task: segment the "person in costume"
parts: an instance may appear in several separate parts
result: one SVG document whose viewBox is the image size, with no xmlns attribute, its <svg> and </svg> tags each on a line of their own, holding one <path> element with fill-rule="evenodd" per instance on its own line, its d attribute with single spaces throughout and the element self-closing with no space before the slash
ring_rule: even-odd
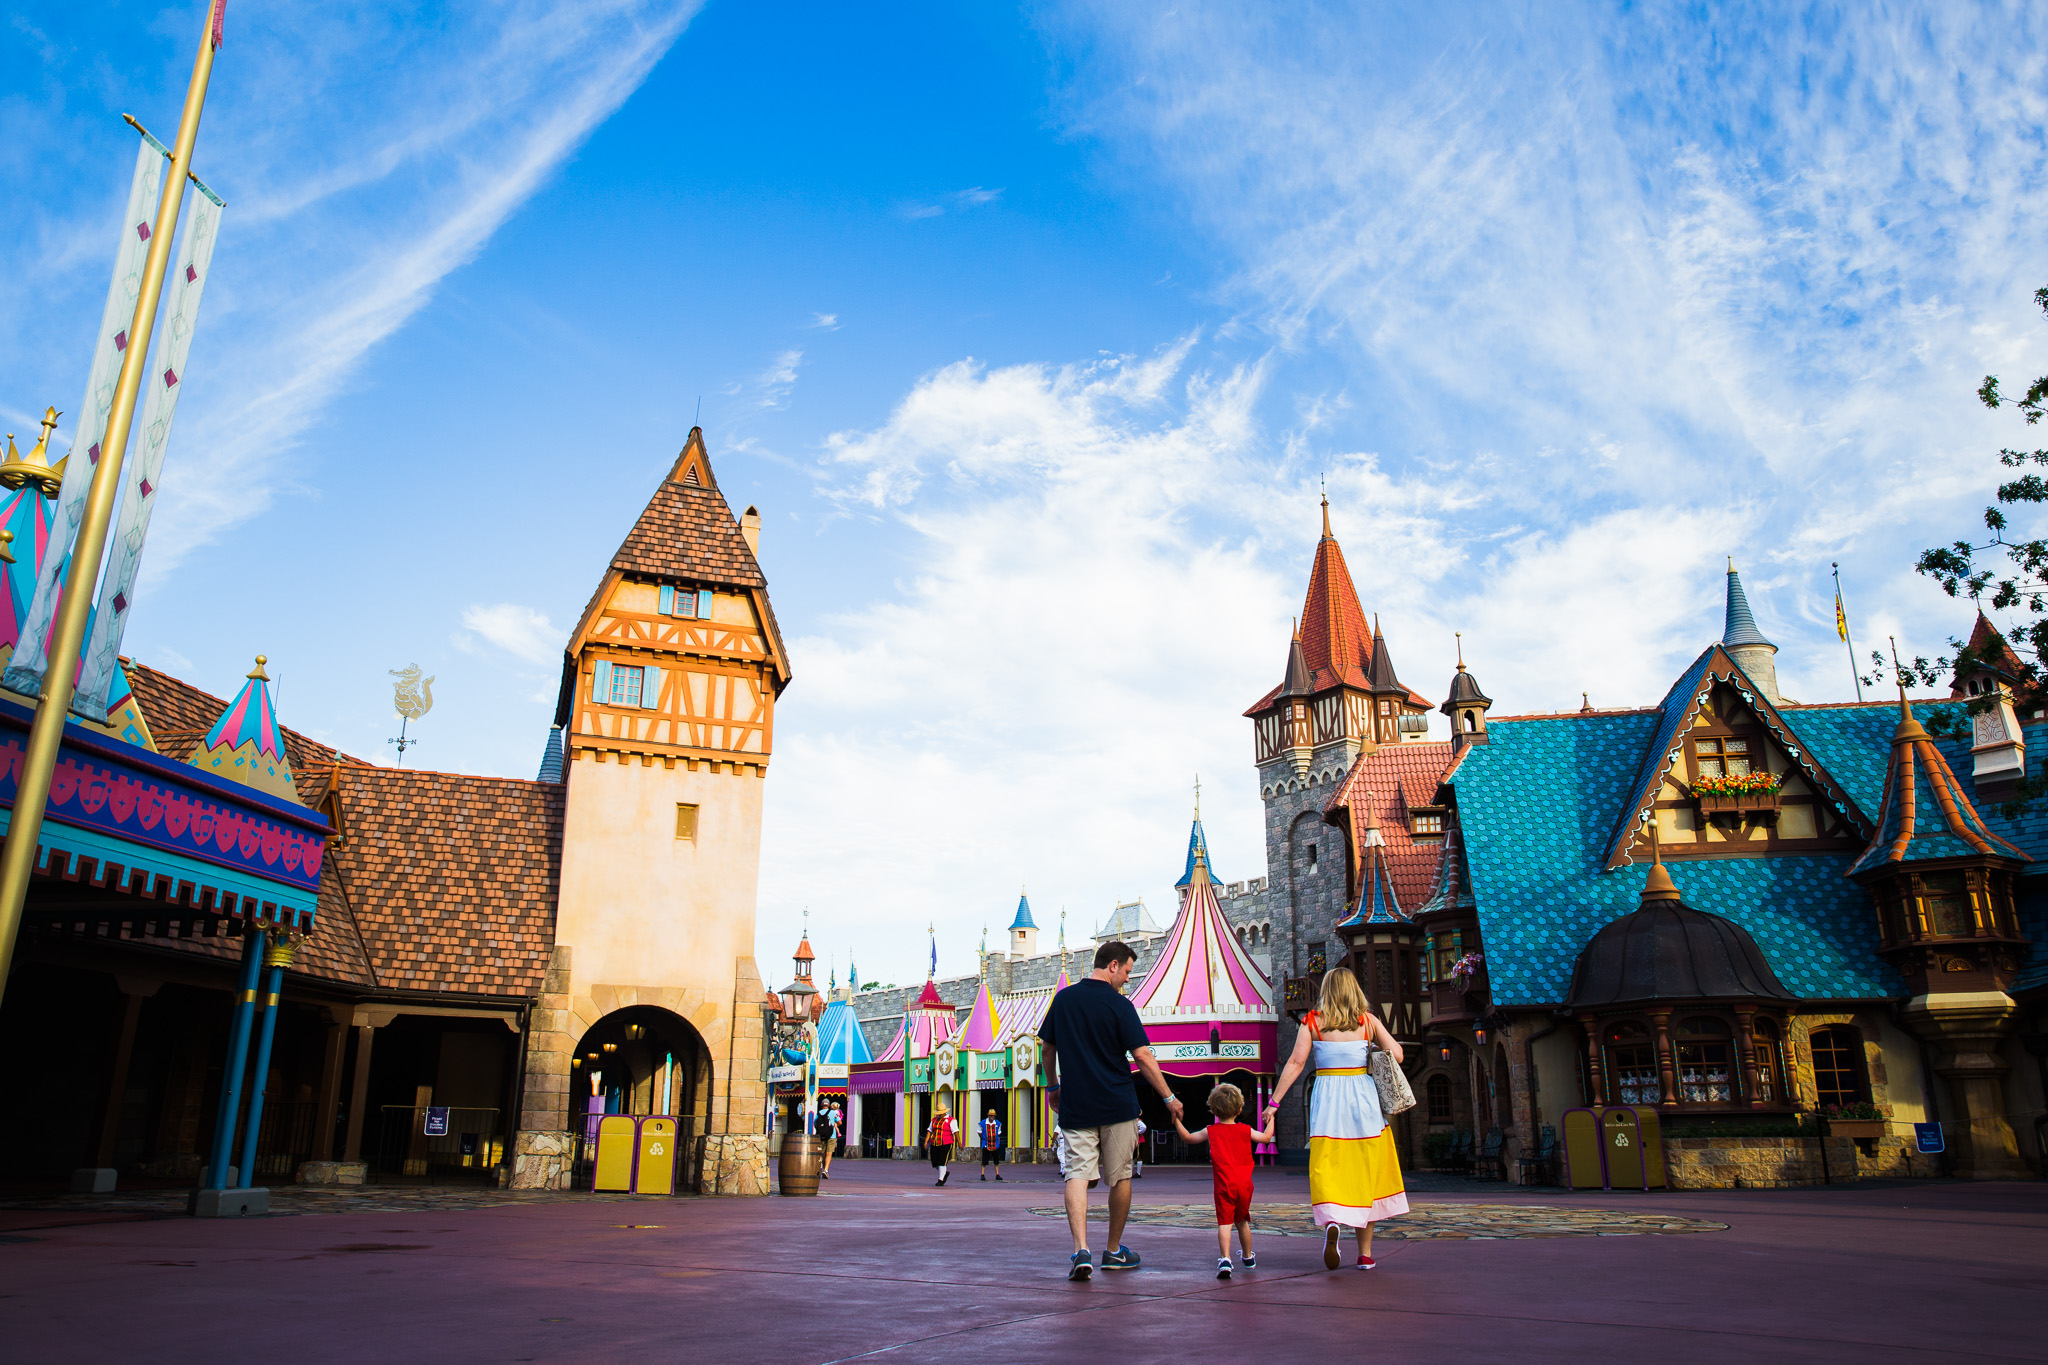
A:
<svg viewBox="0 0 2048 1365">
<path fill-rule="evenodd" d="M 1375 1048 L 1383 1049 L 1397 1066 L 1404 1058 L 1401 1046 L 1375 1017 L 1353 973 L 1339 967 L 1324 975 L 1317 1009 L 1304 1020 L 1293 1051 L 1276 1084 L 1272 1102 L 1275 1108 L 1301 1073 L 1312 1064 L 1317 1072 L 1310 1097 L 1310 1197 L 1315 1220 L 1326 1232 L 1324 1259 L 1327 1270 L 1340 1267 L 1339 1240 L 1344 1227 L 1353 1229 L 1357 1250 L 1357 1269 L 1369 1271 L 1377 1264 L 1371 1253 L 1372 1223 L 1408 1212 L 1395 1138 L 1383 1114 L 1369 1062 Z"/>
<path fill-rule="evenodd" d="M 955 1139 L 952 1114 L 942 1103 L 936 1110 L 926 1136 L 931 1165 L 939 1174 L 934 1186 L 943 1187 L 948 1181 L 950 1159 Z"/>
<path fill-rule="evenodd" d="M 1003 1181 L 1001 1166 L 1003 1150 L 1003 1124 L 996 1111 L 992 1109 L 985 1113 L 981 1123 L 980 1146 L 980 1179 L 985 1182 L 988 1178 L 988 1167 L 993 1164 L 996 1168 L 996 1181 Z"/>
<path fill-rule="evenodd" d="M 1206 1102 L 1215 1120 L 1201 1131 L 1190 1133 L 1176 1115 L 1174 1122 L 1177 1133 L 1187 1144 L 1209 1144 L 1219 1247 L 1217 1279 L 1231 1279 L 1233 1267 L 1230 1255 L 1232 1228 L 1236 1230 L 1244 1269 L 1256 1268 L 1255 1254 L 1250 1244 L 1250 1211 L 1254 1189 L 1253 1143 L 1273 1139 L 1273 1110 L 1266 1111 L 1264 1128 L 1257 1132 L 1237 1120 L 1245 1105 L 1242 1091 L 1230 1083 L 1220 1083 L 1213 1088 Z"/>
</svg>

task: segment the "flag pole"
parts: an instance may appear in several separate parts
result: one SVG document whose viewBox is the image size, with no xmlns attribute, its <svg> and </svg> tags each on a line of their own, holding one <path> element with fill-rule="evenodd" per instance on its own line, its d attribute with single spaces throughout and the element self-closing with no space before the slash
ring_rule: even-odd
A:
<svg viewBox="0 0 2048 1365">
<path fill-rule="evenodd" d="M 160 202 L 99 461 L 94 470 L 48 648 L 48 659 L 0 863 L 0 997 L 4 991 L 75 680 L 127 445 L 211 73 L 225 0 L 211 0 L 180 120 L 165 188 Z"/>
<path fill-rule="evenodd" d="M 1837 620 L 1840 636 L 1847 647 L 1851 664 L 1852 678 L 1858 703 L 1863 701 L 1851 634 L 1843 602 L 1839 566 L 1839 562 L 1832 562 L 1832 566 L 1836 589 Z"/>
</svg>

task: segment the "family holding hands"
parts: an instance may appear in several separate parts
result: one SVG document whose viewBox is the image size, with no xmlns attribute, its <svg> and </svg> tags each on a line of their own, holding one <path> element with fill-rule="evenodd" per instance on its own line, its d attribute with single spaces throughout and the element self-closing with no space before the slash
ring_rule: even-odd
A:
<svg viewBox="0 0 2048 1365">
<path fill-rule="evenodd" d="M 1059 1117 L 1066 1214 L 1073 1243 L 1068 1278 L 1086 1281 L 1095 1270 L 1087 1232 L 1087 1190 L 1103 1180 L 1110 1185 L 1108 1243 L 1100 1264 L 1105 1272 L 1137 1269 L 1141 1257 L 1121 1242 L 1130 1207 L 1140 1108 L 1134 1079 L 1140 1075 L 1163 1100 L 1182 1140 L 1210 1148 L 1219 1251 L 1217 1279 L 1232 1277 L 1231 1236 L 1234 1228 L 1244 1270 L 1256 1267 L 1250 1222 L 1256 1150 L 1274 1141 L 1274 1117 L 1281 1101 L 1306 1070 L 1314 1069 L 1309 1116 L 1310 1200 L 1316 1222 L 1325 1232 L 1324 1265 L 1339 1269 L 1342 1230 L 1354 1232 L 1357 1269 L 1372 1270 L 1372 1223 L 1409 1211 L 1388 1116 L 1414 1102 L 1399 1069 L 1403 1050 L 1372 1012 L 1354 975 L 1341 967 L 1324 975 L 1318 1006 L 1304 1021 L 1257 1130 L 1239 1120 L 1246 1101 L 1238 1086 L 1217 1083 L 1207 1099 L 1213 1122 L 1192 1133 L 1183 1124 L 1183 1107 L 1164 1077 L 1135 1008 L 1123 995 L 1137 956 L 1127 944 L 1114 940 L 1099 947 L 1090 976 L 1057 993 L 1041 1026 L 1049 1099 Z"/>
</svg>

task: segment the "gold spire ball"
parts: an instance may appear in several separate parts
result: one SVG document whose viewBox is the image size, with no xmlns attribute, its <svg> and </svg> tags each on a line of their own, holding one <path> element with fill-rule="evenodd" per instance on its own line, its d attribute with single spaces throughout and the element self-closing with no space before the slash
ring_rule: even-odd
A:
<svg viewBox="0 0 2048 1365">
<path fill-rule="evenodd" d="M 69 459 L 59 461 L 53 467 L 48 460 L 48 442 L 61 413 L 53 407 L 48 407 L 41 422 L 42 436 L 27 456 L 21 456 L 15 446 L 13 433 L 8 434 L 8 449 L 4 460 L 0 460 L 0 485 L 14 491 L 32 483 L 44 498 L 57 498 L 62 483 L 64 467 Z"/>
</svg>

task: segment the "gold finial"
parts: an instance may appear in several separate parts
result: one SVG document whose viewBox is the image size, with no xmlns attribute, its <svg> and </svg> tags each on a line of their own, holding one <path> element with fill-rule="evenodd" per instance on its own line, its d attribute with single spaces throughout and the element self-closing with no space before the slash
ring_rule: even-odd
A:
<svg viewBox="0 0 2048 1365">
<path fill-rule="evenodd" d="M 1652 901 L 1677 901 L 1683 898 L 1661 862 L 1661 849 L 1658 834 L 1658 827 L 1653 819 L 1648 823 L 1653 854 L 1653 862 L 1641 894 L 1641 900 L 1645 903 Z"/>
<path fill-rule="evenodd" d="M 11 544 L 14 539 L 14 535 L 10 530 L 0 529 L 0 562 L 11 564 L 16 562 L 11 552 Z"/>
<path fill-rule="evenodd" d="M 1898 687 L 1901 717 L 1894 733 L 1894 744 L 1905 743 L 1928 738 L 1924 728 L 1920 726 L 1913 712 L 1907 692 L 1905 677 L 1900 671 L 1895 637 L 1888 637 L 1893 659 L 1895 680 Z"/>
<path fill-rule="evenodd" d="M 1454 632 L 1457 652 L 1457 668 L 1459 672 L 1464 672 L 1466 667 L 1462 657 L 1462 632 Z"/>
<path fill-rule="evenodd" d="M 1733 567 L 1732 554 L 1727 556 L 1727 571 L 1731 574 L 1735 572 Z"/>
<path fill-rule="evenodd" d="M 1589 693 L 1582 691 L 1582 712 L 1588 712 L 1592 711 L 1590 704 Z"/>
<path fill-rule="evenodd" d="M 260 654 L 255 657 L 255 667 L 245 676 L 249 679 L 267 681 L 269 680 L 265 667 L 267 663 L 267 656 Z"/>
<path fill-rule="evenodd" d="M 1199 774 L 1196 774 L 1194 782 L 1194 814 L 1198 822 L 1200 818 L 1200 804 L 1201 786 Z"/>
<path fill-rule="evenodd" d="M 40 423 L 42 430 L 41 437 L 27 456 L 20 455 L 14 444 L 14 436 L 9 433 L 7 455 L 0 463 L 0 485 L 10 489 L 19 489 L 32 483 L 43 497 L 55 499 L 61 487 L 64 460 L 53 466 L 48 461 L 48 441 L 61 413 L 53 407 L 49 407 Z"/>
<path fill-rule="evenodd" d="M 1327 492 L 1325 487 L 1321 498 L 1322 516 L 1322 534 L 1325 539 L 1332 538 Z"/>
</svg>

